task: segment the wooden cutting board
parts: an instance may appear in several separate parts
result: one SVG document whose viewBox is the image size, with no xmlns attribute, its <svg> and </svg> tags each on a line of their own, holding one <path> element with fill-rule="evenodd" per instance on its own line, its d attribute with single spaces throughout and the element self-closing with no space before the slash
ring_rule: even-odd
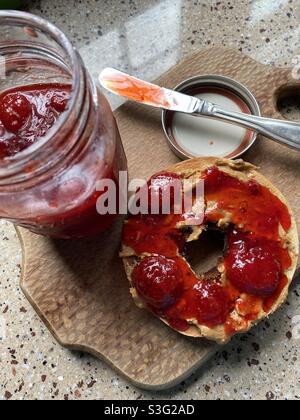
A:
<svg viewBox="0 0 300 420">
<path fill-rule="evenodd" d="M 68 348 L 85 351 L 105 360 L 139 387 L 158 390 L 170 387 L 183 380 L 206 361 L 216 350 L 217 346 L 204 340 L 185 338 L 165 326 L 149 314 L 136 308 L 131 299 L 121 261 L 118 257 L 122 220 L 102 237 L 81 241 L 53 241 L 32 234 L 22 229 L 18 230 L 24 253 L 21 286 L 25 294 L 50 331 L 62 345 Z M 277 96 L 291 87 L 300 89 L 300 83 L 293 80 L 291 71 L 264 66 L 238 52 L 220 47 L 201 51 L 177 65 L 156 82 L 171 89 L 184 79 L 200 74 L 219 74 L 229 76 L 245 84 L 258 99 L 264 116 L 283 118 L 276 108 Z M 167 145 L 161 126 L 160 112 L 134 103 L 127 103 L 115 112 L 128 159 L 131 177 L 147 177 L 178 161 Z M 261 171 L 280 188 L 289 200 L 296 214 L 297 222 L 300 229 L 300 154 L 261 137 L 255 146 L 246 154 L 245 159 L 261 167 Z"/>
</svg>

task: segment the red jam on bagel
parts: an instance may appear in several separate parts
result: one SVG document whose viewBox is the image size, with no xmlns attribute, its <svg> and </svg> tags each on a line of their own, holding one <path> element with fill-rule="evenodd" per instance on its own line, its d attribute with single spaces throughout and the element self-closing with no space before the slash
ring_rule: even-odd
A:
<svg viewBox="0 0 300 420">
<path fill-rule="evenodd" d="M 123 236 L 123 250 L 121 254 L 132 289 L 132 294 L 138 306 L 145 307 L 174 329 L 186 335 L 197 337 L 205 337 L 222 343 L 228 341 L 234 334 L 247 331 L 255 324 L 276 310 L 285 301 L 296 267 L 298 252 L 298 239 L 296 225 L 289 207 L 281 193 L 250 165 L 240 160 L 236 161 L 222 160 L 211 158 L 200 158 L 178 164 L 164 172 L 154 176 L 152 182 L 148 184 L 149 194 L 161 194 L 162 189 L 175 181 L 187 179 L 197 183 L 200 179 L 204 180 L 205 196 L 204 222 L 201 226 L 189 225 L 189 218 L 184 214 L 164 214 L 132 216 L 125 222 Z M 197 275 L 190 266 L 185 256 L 185 248 L 187 243 L 198 239 L 203 231 L 208 231 L 213 227 L 223 233 L 225 246 L 224 255 L 217 267 L 211 272 Z M 174 196 L 171 195 L 171 207 L 176 205 Z"/>
</svg>

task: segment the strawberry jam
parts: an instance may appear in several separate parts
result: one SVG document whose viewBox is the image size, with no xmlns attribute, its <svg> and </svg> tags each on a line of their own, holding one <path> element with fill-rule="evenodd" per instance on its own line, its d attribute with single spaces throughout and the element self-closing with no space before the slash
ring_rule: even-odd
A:
<svg viewBox="0 0 300 420">
<path fill-rule="evenodd" d="M 174 257 L 178 255 L 178 249 L 182 251 L 186 242 L 184 233 L 176 228 L 176 224 L 182 219 L 179 216 L 175 217 L 172 215 L 159 216 L 154 215 L 150 216 L 144 215 L 140 215 L 131 219 L 125 224 L 123 234 L 123 242 L 130 247 L 139 255 L 147 253 L 163 255 L 169 257 Z"/>
<path fill-rule="evenodd" d="M 213 328 L 214 327 L 225 322 L 229 311 L 232 307 L 229 296 L 225 288 L 215 281 L 199 281 L 197 283 L 187 296 L 188 297 L 187 312 L 187 317 L 192 318 L 195 316 L 197 320 L 200 324 L 209 326 Z"/>
<path fill-rule="evenodd" d="M 97 210 L 97 201 L 103 192 L 96 191 L 97 183 L 104 179 L 113 180 L 118 188 L 118 172 L 127 169 L 126 160 L 113 114 L 104 96 L 96 89 L 94 95 L 87 89 L 82 98 L 69 110 L 71 94 L 71 85 L 51 83 L 17 87 L 0 93 L 0 161 L 8 165 L 8 158 L 22 160 L 21 152 L 40 142 L 41 147 L 33 159 L 25 162 L 22 174 L 28 175 L 30 182 L 17 184 L 15 192 L 0 187 L 0 216 L 9 220 L 36 233 L 51 237 L 67 239 L 87 237 L 105 231 L 117 217 L 113 214 L 99 214 Z M 42 141 L 48 135 L 46 146 L 49 153 L 44 153 Z M 36 168 L 42 168 L 42 176 L 36 175 Z M 63 120 L 68 111 L 69 118 Z M 48 171 L 48 164 L 52 171 Z"/>
<path fill-rule="evenodd" d="M 177 215 L 173 214 L 175 202 L 174 187 L 181 185 L 182 181 L 178 175 L 171 173 L 161 173 L 153 176 L 146 186 L 148 198 L 148 205 L 147 212 L 151 210 L 151 203 L 159 204 L 156 214 L 151 214 L 139 215 L 131 219 L 125 224 L 123 233 L 124 243 L 134 249 L 138 254 L 147 253 L 159 254 L 169 257 L 175 257 L 178 253 L 178 248 L 182 251 L 185 244 L 185 238 L 184 233 L 176 228 L 177 223 L 183 220 L 181 214 Z M 164 197 L 169 198 L 169 214 L 163 214 L 164 201 Z"/>
<path fill-rule="evenodd" d="M 162 256 L 153 256 L 142 259 L 142 263 L 138 265 L 133 274 L 133 283 L 140 296 L 150 305 L 159 309 L 163 309 L 171 306 L 176 302 L 182 291 L 182 274 L 180 270 L 180 266 L 175 261 Z"/>
<path fill-rule="evenodd" d="M 108 89 L 121 96 L 128 97 L 137 101 L 147 104 L 155 106 L 169 105 L 168 99 L 163 88 L 145 82 L 113 69 L 105 69 L 101 74 L 101 83 Z"/>
<path fill-rule="evenodd" d="M 268 297 L 273 295 L 277 289 L 280 281 L 281 274 L 283 269 L 280 258 L 278 243 L 270 241 L 263 238 L 258 238 L 251 234 L 247 234 L 234 230 L 228 234 L 228 254 L 225 259 L 225 266 L 228 278 L 233 285 L 241 292 L 247 293 L 255 296 L 264 297 Z"/>
<path fill-rule="evenodd" d="M 218 204 L 212 210 L 206 213 L 206 221 L 216 223 L 223 217 L 225 212 L 229 212 L 231 216 L 231 222 L 236 226 L 242 226 L 242 230 L 256 234 L 275 241 L 279 239 L 278 229 L 280 224 L 286 232 L 291 226 L 291 218 L 286 206 L 273 194 L 265 187 L 259 184 L 255 181 L 242 182 L 221 171 L 216 167 L 212 167 L 207 170 L 204 176 L 205 184 L 205 195 L 206 201 L 213 201 Z"/>
<path fill-rule="evenodd" d="M 147 186 L 148 192 L 148 204 L 153 204 L 149 207 L 151 210 L 151 214 L 168 214 L 174 210 L 175 202 L 177 197 L 175 197 L 175 191 L 182 192 L 182 181 L 181 177 L 176 174 L 172 173 L 160 173 L 153 176 L 149 182 Z"/>
<path fill-rule="evenodd" d="M 0 159 L 10 157 L 24 150 L 44 137 L 55 124 L 61 114 L 65 111 L 70 95 L 70 86 L 66 85 L 52 84 L 47 85 L 40 85 L 21 87 L 15 88 L 5 92 L 0 95 Z"/>
<path fill-rule="evenodd" d="M 53 238 L 74 239 L 101 234 L 110 227 L 117 215 L 120 180 L 125 188 L 126 176 L 122 179 L 118 173 L 127 171 L 127 163 L 115 118 L 108 102 L 86 68 L 84 62 L 67 37 L 56 27 L 41 18 L 22 13 L 1 13 L 1 49 L 0 72 L 1 76 L 0 99 L 0 219 L 4 219 L 38 234 Z M 105 198 L 111 191 L 116 193 L 105 207 Z"/>
<path fill-rule="evenodd" d="M 183 257 L 188 230 L 178 227 L 178 223 L 184 220 L 184 215 L 140 215 L 130 217 L 124 227 L 123 242 L 143 258 L 133 272 L 133 282 L 140 297 L 156 315 L 168 321 L 171 326 L 179 331 L 186 331 L 189 327 L 189 320 L 196 320 L 200 324 L 212 328 L 223 324 L 228 337 L 240 330 L 246 330 L 250 321 L 256 320 L 261 311 L 269 313 L 287 283 L 285 272 L 293 263 L 280 235 L 280 229 L 287 231 L 291 228 L 291 217 L 287 208 L 270 190 L 253 180 L 242 182 L 214 166 L 207 169 L 203 175 L 205 186 L 205 200 L 206 204 L 204 228 L 208 229 L 230 214 L 230 223 L 223 227 L 226 247 L 224 258 L 225 273 L 213 276 L 204 273 L 200 278 L 195 274 Z M 174 180 L 176 176 L 166 173 L 154 177 L 156 183 L 164 188 Z M 237 319 L 230 316 L 234 308 L 241 317 Z M 153 184 L 148 183 L 149 191 L 153 190 Z M 148 253 L 154 255 L 145 257 Z"/>
</svg>

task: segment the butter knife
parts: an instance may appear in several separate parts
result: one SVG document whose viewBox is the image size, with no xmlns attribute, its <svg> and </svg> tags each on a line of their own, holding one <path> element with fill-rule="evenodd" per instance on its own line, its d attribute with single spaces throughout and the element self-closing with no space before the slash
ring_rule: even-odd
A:
<svg viewBox="0 0 300 420">
<path fill-rule="evenodd" d="M 252 130 L 279 143 L 287 146 L 296 150 L 300 150 L 300 123 L 273 119 L 254 116 L 240 112 L 231 112 L 213 103 L 152 84 L 112 68 L 106 68 L 100 73 L 99 80 L 102 86 L 113 93 L 131 100 L 151 106 L 176 112 L 184 113 L 200 117 L 210 117 L 214 119 L 220 120 Z"/>
</svg>

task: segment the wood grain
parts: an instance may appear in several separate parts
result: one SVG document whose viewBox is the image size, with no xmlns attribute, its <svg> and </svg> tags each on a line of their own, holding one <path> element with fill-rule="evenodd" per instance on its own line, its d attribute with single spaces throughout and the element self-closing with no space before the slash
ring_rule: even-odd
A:
<svg viewBox="0 0 300 420">
<path fill-rule="evenodd" d="M 102 237 L 79 242 L 53 241 L 34 235 L 22 229 L 18 230 L 24 253 L 21 285 L 25 294 L 56 339 L 65 347 L 88 352 L 107 361 L 137 386 L 150 389 L 164 389 L 177 384 L 205 362 L 216 351 L 216 346 L 204 340 L 188 339 L 170 330 L 149 314 L 136 308 L 132 302 L 121 262 L 118 256 L 122 219 Z M 235 51 L 222 48 L 215 48 L 202 51 L 177 65 L 156 82 L 171 88 L 186 78 L 200 74 L 220 74 L 235 78 L 246 85 L 256 95 L 265 116 L 282 118 L 276 107 L 278 91 L 297 83 L 292 80 L 291 71 L 266 67 Z M 115 112 L 128 159 L 131 177 L 146 177 L 178 161 L 166 143 L 161 126 L 160 111 L 131 103 L 127 103 Z M 264 174 L 278 186 L 289 200 L 295 212 L 300 231 L 300 193 L 299 182 L 300 176 L 299 154 L 261 137 L 255 146 L 246 154 L 245 159 L 259 166 Z"/>
</svg>

